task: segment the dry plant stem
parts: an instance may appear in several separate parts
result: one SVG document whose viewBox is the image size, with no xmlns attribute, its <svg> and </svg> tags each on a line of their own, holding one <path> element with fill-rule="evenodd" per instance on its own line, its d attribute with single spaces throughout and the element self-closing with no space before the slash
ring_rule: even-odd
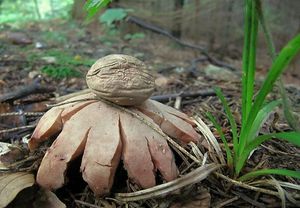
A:
<svg viewBox="0 0 300 208">
<path fill-rule="evenodd" d="M 190 164 L 190 162 L 188 160 L 179 149 L 175 148 L 174 149 L 174 150 L 180 157 L 186 165 L 187 166 L 191 165 Z"/>
<path fill-rule="evenodd" d="M 39 159 L 41 157 L 37 156 L 30 156 L 20 161 L 18 161 L 14 163 L 8 165 L 7 168 L 9 169 L 0 169 L 0 173 L 3 172 L 14 171 L 12 172 L 17 171 L 26 171 L 31 170 L 31 166 L 28 168 L 21 168 L 17 167 L 29 161 L 35 161 Z"/>
<path fill-rule="evenodd" d="M 75 202 L 84 206 L 94 208 L 99 208 L 99 206 L 88 203 L 80 200 L 74 200 Z"/>
<path fill-rule="evenodd" d="M 116 196 L 117 200 L 119 200 L 125 202 L 133 201 L 144 200 L 161 196 L 172 192 L 188 185 L 190 185 L 198 182 L 204 179 L 213 171 L 221 167 L 220 166 L 213 163 L 212 163 L 200 167 L 185 175 L 180 178 L 174 180 L 154 187 L 135 192 L 131 193 L 117 193 Z"/>
<path fill-rule="evenodd" d="M 187 167 L 180 172 L 181 176 L 182 175 L 186 172 L 191 169 L 191 166 L 192 168 L 194 164 L 195 166 L 195 162 L 192 162 L 192 163 L 188 165 L 187 163 Z"/>
<path fill-rule="evenodd" d="M 226 164 L 223 154 L 218 142 L 213 134 L 206 124 L 205 124 L 199 116 L 195 116 L 194 118 L 196 122 L 195 122 L 199 130 L 204 136 L 208 143 L 212 145 L 215 150 L 215 151 L 218 156 L 221 163 L 222 164 Z"/>
<path fill-rule="evenodd" d="M 181 106 L 182 97 L 178 96 L 178 98 L 177 96 L 174 104 L 174 108 L 180 110 Z"/>
<path fill-rule="evenodd" d="M 0 114 L 0 117 L 17 116 L 23 115 L 26 116 L 40 116 L 44 115 L 44 112 L 11 112 L 9 113 L 4 113 Z"/>
<path fill-rule="evenodd" d="M 258 208 L 264 208 L 265 206 L 264 204 L 257 202 L 257 199 L 254 200 L 249 197 L 245 194 L 233 191 L 231 191 L 232 193 L 238 196 L 245 201 Z"/>
<path fill-rule="evenodd" d="M 0 134 L 13 132 L 16 131 L 27 129 L 31 129 L 36 127 L 36 125 L 26 125 L 28 126 L 23 126 L 9 129 L 1 130 L 0 129 Z"/>
<path fill-rule="evenodd" d="M 278 192 L 273 191 L 271 190 L 255 187 L 244 183 L 239 181 L 234 180 L 222 174 L 215 172 L 214 173 L 216 176 L 221 178 L 237 186 L 243 187 L 243 188 L 259 192 L 267 194 L 272 195 L 279 197 L 279 196 Z"/>
<path fill-rule="evenodd" d="M 287 182 L 282 181 L 278 181 L 278 182 L 281 186 L 286 187 L 292 189 L 299 190 L 300 192 L 300 185 L 295 184 Z M 258 181 L 254 181 L 248 184 L 252 185 L 264 185 L 273 186 L 273 180 L 256 180 Z"/>
<path fill-rule="evenodd" d="M 221 208 L 239 199 L 239 198 L 240 197 L 236 196 L 232 198 L 220 203 L 221 204 L 219 204 L 213 207 L 217 208 Z"/>
<path fill-rule="evenodd" d="M 294 153 L 295 154 L 290 153 L 277 150 L 275 150 L 262 144 L 261 143 L 261 147 L 262 147 L 270 151 L 271 152 L 278 154 L 289 155 L 289 156 L 300 157 L 300 154 Z"/>
</svg>

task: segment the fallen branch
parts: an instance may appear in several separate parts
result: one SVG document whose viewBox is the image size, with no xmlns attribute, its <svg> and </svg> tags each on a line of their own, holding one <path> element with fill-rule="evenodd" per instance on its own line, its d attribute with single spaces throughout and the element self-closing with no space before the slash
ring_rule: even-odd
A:
<svg viewBox="0 0 300 208">
<path fill-rule="evenodd" d="M 161 102 L 166 102 L 172 99 L 176 99 L 178 97 L 185 98 L 189 97 L 193 98 L 201 96 L 200 97 L 214 96 L 215 94 L 214 90 L 210 89 L 206 89 L 208 90 L 201 90 L 194 92 L 185 92 L 170 94 L 161 95 L 151 96 L 151 99 L 154 100 Z M 64 101 L 73 97 L 81 95 L 90 93 L 91 92 L 90 89 L 84 89 L 86 90 L 81 90 L 74 93 L 70 93 L 70 94 L 55 98 L 55 102 L 58 103 L 64 102 Z M 53 107 L 58 105 L 56 104 L 52 105 L 48 105 L 48 107 Z"/>
<path fill-rule="evenodd" d="M 35 123 L 34 125 L 30 125 L 18 127 L 8 129 L 0 130 L 0 134 L 9 133 L 17 131 L 22 130 L 32 129 L 36 127 Z"/>
<path fill-rule="evenodd" d="M 27 96 L 32 94 L 43 93 L 47 93 L 55 91 L 55 87 L 43 86 L 40 83 L 40 78 L 37 78 L 31 85 L 21 88 L 13 92 L 4 94 L 0 96 L 0 103 L 3 102 L 10 102 Z"/>
<path fill-rule="evenodd" d="M 175 98 L 179 97 L 183 98 L 190 97 L 192 98 L 201 96 L 202 97 L 210 96 L 214 96 L 215 94 L 214 90 L 210 89 L 206 90 L 201 90 L 194 92 L 185 92 L 172 94 L 160 95 L 152 96 L 151 99 L 154 100 L 161 102 L 166 102 L 170 100 L 171 99 L 177 99 Z"/>
<path fill-rule="evenodd" d="M 196 45 L 189 43 L 183 41 L 173 36 L 170 32 L 151 23 L 146 22 L 143 20 L 137 17 L 133 16 L 130 16 L 127 18 L 127 22 L 133 23 L 140 27 L 165 36 L 171 39 L 180 45 L 184 47 L 187 47 L 196 50 L 200 51 L 207 59 L 209 62 L 217 66 L 224 67 L 229 69 L 233 71 L 239 71 L 236 68 L 228 64 L 218 60 L 210 55 L 207 51 L 203 46 Z"/>
</svg>

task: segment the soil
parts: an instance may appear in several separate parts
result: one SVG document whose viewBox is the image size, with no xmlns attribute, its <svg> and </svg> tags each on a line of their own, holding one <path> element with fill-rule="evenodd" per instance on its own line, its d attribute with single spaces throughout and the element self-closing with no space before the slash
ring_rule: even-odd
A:
<svg viewBox="0 0 300 208">
<path fill-rule="evenodd" d="M 46 104 L 53 103 L 53 98 L 61 96 L 87 88 L 83 77 L 89 68 L 88 60 L 95 60 L 103 56 L 114 53 L 123 53 L 135 56 L 146 62 L 157 78 L 158 87 L 153 95 L 165 95 L 173 93 L 192 92 L 199 90 L 208 91 L 217 86 L 221 88 L 229 102 L 237 121 L 241 121 L 240 106 L 241 85 L 238 72 L 226 69 L 219 69 L 220 73 L 208 73 L 207 69 L 210 63 L 206 60 L 196 63 L 192 61 L 203 56 L 191 49 L 178 46 L 170 40 L 155 34 L 149 34 L 144 38 L 130 41 L 117 37 L 107 41 L 105 32 L 96 35 L 88 32 L 72 23 L 57 21 L 45 23 L 38 23 L 24 26 L 19 32 L 24 34 L 32 40 L 30 44 L 26 43 L 13 43 L 7 36 L 8 31 L 15 32 L 13 28 L 8 27 L 1 31 L 0 64 L 0 97 L 12 92 L 16 92 L 35 83 L 38 86 L 46 86 L 47 90 L 36 93 L 20 98 L 12 98 L 0 103 L 0 115 L 10 112 L 43 112 L 47 110 Z M 253 191 L 234 185 L 213 175 L 203 182 L 182 190 L 168 199 L 153 200 L 160 207 L 229 207 L 281 207 L 281 201 L 278 197 Z M 286 142 L 273 140 L 265 143 L 253 153 L 243 172 L 247 172 L 254 168 L 286 168 L 300 171 L 300 149 Z M 92 193 L 86 187 L 79 175 L 71 174 L 70 184 L 55 192 L 62 202 L 71 207 L 119 207 L 118 203 L 110 199 L 95 200 Z M 231 137 L 229 125 L 224 115 L 222 105 L 216 96 L 183 97 L 181 101 L 181 110 L 191 116 L 197 113 L 210 126 L 215 136 L 219 138 L 216 131 L 205 116 L 205 112 L 211 112 L 222 125 L 223 130 L 227 136 Z M 21 142 L 23 137 L 27 138 L 33 131 L 32 127 L 25 128 L 15 131 L 3 133 L 4 130 L 35 124 L 40 115 L 27 116 L 21 115 L 11 117 L 0 117 L 0 141 L 23 145 L 26 150 L 26 145 Z M 291 108 L 300 122 L 300 77 L 295 70 L 285 72 L 283 79 L 285 83 L 287 94 L 291 102 Z M 61 60 L 65 63 L 77 60 L 75 64 L 66 65 L 80 73 L 79 77 L 53 78 L 40 70 L 46 66 L 64 66 L 57 58 L 65 54 L 65 58 L 73 60 Z M 282 110 L 277 109 L 266 122 L 261 133 L 292 130 L 284 119 Z M 267 71 L 268 63 L 263 60 L 259 60 L 259 68 L 257 74 L 257 89 Z M 233 60 L 229 55 L 222 60 L 238 69 L 241 67 L 241 57 Z M 133 207 L 148 207 L 154 206 L 152 201 L 129 204 Z M 269 96 L 269 101 L 280 97 L 277 86 Z M 290 182 L 300 185 L 300 181 L 288 178 L 276 176 L 276 179 Z M 62 34 L 62 37 L 45 37 L 48 31 L 56 31 L 50 34 Z M 299 192 L 291 191 L 292 195 L 299 200 Z M 297 205 L 287 200 L 287 207 L 294 207 Z M 170 99 L 166 104 L 174 106 L 175 100 Z M 47 51 L 56 51 L 56 55 L 50 55 Z M 125 177 L 120 173 L 119 180 Z M 226 72 L 228 76 L 223 75 L 222 70 Z M 217 58 L 219 54 L 211 54 Z M 44 152 L 41 147 L 41 157 Z"/>
</svg>

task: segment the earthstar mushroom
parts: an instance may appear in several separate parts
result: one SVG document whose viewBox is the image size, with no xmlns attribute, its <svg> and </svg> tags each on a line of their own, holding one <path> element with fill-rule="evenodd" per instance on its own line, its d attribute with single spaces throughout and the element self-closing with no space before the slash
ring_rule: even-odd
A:
<svg viewBox="0 0 300 208">
<path fill-rule="evenodd" d="M 51 109 L 41 118 L 28 144 L 31 150 L 35 149 L 43 142 L 59 134 L 47 151 L 42 161 L 37 174 L 37 183 L 47 189 L 57 189 L 64 185 L 66 171 L 70 162 L 82 155 L 81 170 L 83 178 L 96 195 L 104 195 L 109 193 L 113 184 L 116 171 L 121 159 L 131 181 L 143 188 L 148 188 L 156 185 L 156 176 L 159 171 L 164 181 L 171 181 L 178 177 L 178 171 L 172 151 L 167 142 L 166 135 L 176 139 L 181 143 L 200 142 L 200 135 L 194 130 L 195 124 L 187 115 L 161 103 L 148 99 L 154 89 L 154 78 L 147 70 L 145 64 L 135 58 L 124 55 L 109 55 L 98 60 L 91 68 L 87 75 L 87 83 L 92 91 L 91 93 L 74 97 Z M 117 107 L 123 105 L 128 107 Z"/>
<path fill-rule="evenodd" d="M 153 75 L 151 75 L 147 69 L 146 65 L 141 61 L 131 56 L 116 54 L 112 55 L 109 55 L 99 59 L 91 68 L 88 72 L 86 76 L 86 81 L 88 86 L 96 95 L 119 105 L 129 106 L 141 104 L 150 97 L 153 92 L 155 88 L 155 84 Z"/>
</svg>

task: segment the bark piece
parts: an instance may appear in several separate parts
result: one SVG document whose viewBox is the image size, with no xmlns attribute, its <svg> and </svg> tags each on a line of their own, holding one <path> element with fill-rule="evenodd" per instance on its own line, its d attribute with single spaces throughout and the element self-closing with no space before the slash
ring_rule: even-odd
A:
<svg viewBox="0 0 300 208">
<path fill-rule="evenodd" d="M 98 102 L 95 106 L 94 104 L 96 113 L 92 114 L 99 122 L 95 123 L 89 132 L 85 149 L 82 160 L 81 168 L 82 172 L 83 178 L 96 195 L 103 195 L 109 193 L 113 183 L 115 173 L 119 163 L 122 151 L 122 145 L 120 137 L 119 128 L 119 116 L 116 110 L 102 102 Z"/>
</svg>

